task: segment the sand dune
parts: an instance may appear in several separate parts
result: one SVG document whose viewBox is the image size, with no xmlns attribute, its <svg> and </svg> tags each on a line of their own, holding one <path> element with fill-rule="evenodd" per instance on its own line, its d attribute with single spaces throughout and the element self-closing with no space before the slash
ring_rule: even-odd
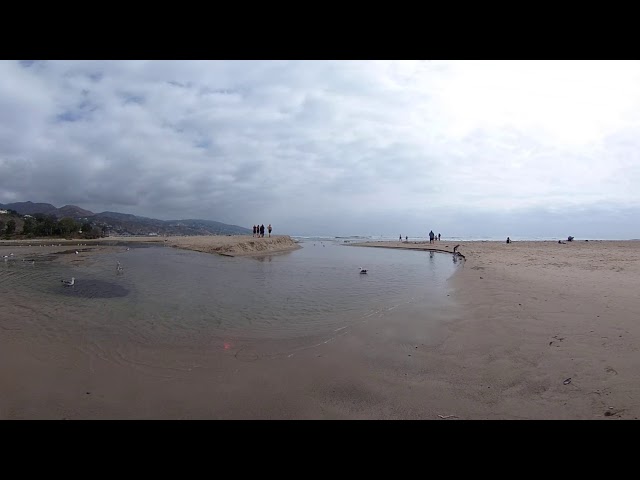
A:
<svg viewBox="0 0 640 480">
<path fill-rule="evenodd" d="M 167 244 L 173 247 L 209 253 L 214 253 L 231 256 L 263 255 L 290 251 L 300 248 L 297 243 L 288 236 L 276 236 L 260 238 L 252 237 L 248 236 L 200 236 L 168 237 Z"/>
</svg>

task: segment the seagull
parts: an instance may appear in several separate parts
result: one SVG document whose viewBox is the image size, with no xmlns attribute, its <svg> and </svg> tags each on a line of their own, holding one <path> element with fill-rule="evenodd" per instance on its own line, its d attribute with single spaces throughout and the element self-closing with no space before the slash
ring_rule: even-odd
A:
<svg viewBox="0 0 640 480">
<path fill-rule="evenodd" d="M 362 269 L 364 268 L 360 267 L 360 274 L 367 274 L 367 269 Z"/>
<path fill-rule="evenodd" d="M 75 283 L 75 277 L 71 277 L 73 278 L 69 281 L 70 280 L 61 280 L 62 283 L 66 286 L 73 286 Z"/>
</svg>

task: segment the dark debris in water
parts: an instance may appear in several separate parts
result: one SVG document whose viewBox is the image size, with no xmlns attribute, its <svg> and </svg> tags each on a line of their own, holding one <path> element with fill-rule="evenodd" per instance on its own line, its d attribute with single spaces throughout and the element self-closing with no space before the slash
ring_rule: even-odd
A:
<svg viewBox="0 0 640 480">
<path fill-rule="evenodd" d="M 34 257 L 33 257 L 28 260 L 33 260 L 37 263 L 46 262 L 50 262 L 56 259 L 57 257 L 53 254 L 49 254 L 45 255 L 41 255 Z"/>
<path fill-rule="evenodd" d="M 83 249 L 76 249 L 60 251 L 56 252 L 52 252 L 51 255 L 65 255 L 74 254 L 77 252 L 75 251 L 82 252 L 86 252 L 94 250 L 90 248 L 85 248 Z"/>
<path fill-rule="evenodd" d="M 74 286 L 65 286 L 63 285 L 59 287 L 59 292 L 61 295 L 86 298 L 113 298 L 124 297 L 129 294 L 129 290 L 121 285 L 116 283 L 109 282 L 101 280 L 91 279 L 76 278 Z"/>
<path fill-rule="evenodd" d="M 159 247 L 163 246 L 163 244 L 156 242 L 151 243 L 135 242 L 117 241 L 112 242 L 104 242 L 103 245 L 109 246 L 122 247 L 126 247 L 131 250 L 135 249 L 139 249 Z"/>
</svg>

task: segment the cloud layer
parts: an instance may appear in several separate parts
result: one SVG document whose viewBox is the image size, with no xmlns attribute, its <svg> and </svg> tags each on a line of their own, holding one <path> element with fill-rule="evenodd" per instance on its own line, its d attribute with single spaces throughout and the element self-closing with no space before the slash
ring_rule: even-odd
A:
<svg viewBox="0 0 640 480">
<path fill-rule="evenodd" d="M 639 209 L 640 62 L 335 61 L 0 61 L 0 203 L 28 200 L 77 205 L 94 211 L 113 210 L 165 219 L 202 218 L 243 225 L 271 223 L 292 234 L 422 234 L 432 228 L 463 234 L 488 235 L 527 230 L 538 224 L 541 236 L 565 235 L 566 218 L 587 222 L 574 226 L 592 231 L 600 223 L 607 226 L 593 236 L 639 237 L 628 224 Z"/>
</svg>

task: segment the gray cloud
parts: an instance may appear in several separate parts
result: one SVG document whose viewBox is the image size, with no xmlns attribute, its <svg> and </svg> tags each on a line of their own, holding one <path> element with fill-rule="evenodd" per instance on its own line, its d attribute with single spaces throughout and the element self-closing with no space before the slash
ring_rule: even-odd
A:
<svg viewBox="0 0 640 480">
<path fill-rule="evenodd" d="M 77 205 L 96 211 L 113 210 L 165 219 L 202 218 L 244 225 L 270 222 L 291 234 L 423 234 L 432 228 L 479 236 L 532 231 L 542 236 L 565 235 L 566 226 L 579 219 L 600 235 L 637 236 L 617 217 L 629 221 L 640 204 L 639 181 L 640 69 L 637 62 L 608 62 L 606 70 L 597 62 L 457 62 L 183 61 L 0 61 L 0 203 L 28 200 Z M 583 227 L 575 223 L 573 235 Z"/>
</svg>

